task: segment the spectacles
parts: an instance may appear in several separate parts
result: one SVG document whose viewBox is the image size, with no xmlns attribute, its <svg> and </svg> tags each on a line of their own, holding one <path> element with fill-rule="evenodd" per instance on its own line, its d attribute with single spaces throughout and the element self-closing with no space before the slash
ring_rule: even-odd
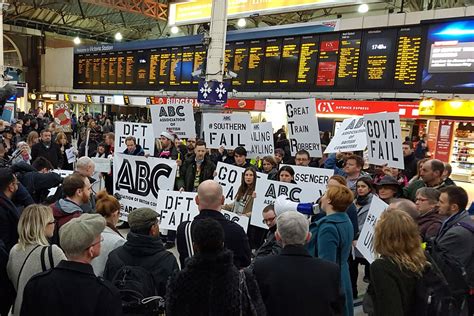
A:
<svg viewBox="0 0 474 316">
<path fill-rule="evenodd" d="M 267 219 L 263 219 L 263 221 L 261 221 L 265 224 L 268 224 L 273 222 L 274 221 L 276 217 L 274 217 Z"/>
<path fill-rule="evenodd" d="M 102 235 L 99 241 L 94 243 L 90 245 L 87 249 L 95 246 L 98 244 L 102 243 L 104 241 L 104 237 Z"/>
</svg>

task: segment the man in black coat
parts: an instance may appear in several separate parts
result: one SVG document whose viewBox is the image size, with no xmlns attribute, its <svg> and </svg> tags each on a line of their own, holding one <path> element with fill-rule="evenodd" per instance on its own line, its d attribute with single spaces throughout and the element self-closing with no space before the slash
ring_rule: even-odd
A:
<svg viewBox="0 0 474 316">
<path fill-rule="evenodd" d="M 268 314 L 273 316 L 286 315 L 310 316 L 315 315 L 338 315 L 343 313 L 344 307 L 344 300 L 341 290 L 340 269 L 335 263 L 312 257 L 303 246 L 311 236 L 309 232 L 308 223 L 304 215 L 294 212 L 286 212 L 277 217 L 277 225 L 276 238 L 282 242 L 283 248 L 279 255 L 265 257 L 255 262 L 253 270 Z"/>
<path fill-rule="evenodd" d="M 122 315 L 122 306 L 119 291 L 107 281 L 95 276 L 91 263 L 92 259 L 100 255 L 102 237 L 101 233 L 105 227 L 105 220 L 100 214 L 85 214 L 71 220 L 60 229 L 61 246 L 69 260 L 63 260 L 54 268 L 34 276 L 30 279 L 25 288 L 21 310 L 21 315 L 27 316 L 31 315 L 38 316 L 60 316 L 64 315 L 79 316 L 85 315 L 94 316 L 110 315 L 111 316 Z"/>
<path fill-rule="evenodd" d="M 0 240 L 3 240 L 7 253 L 18 242 L 18 234 L 17 227 L 19 220 L 20 212 L 13 202 L 12 199 L 18 189 L 19 182 L 10 168 L 0 168 Z"/>
<path fill-rule="evenodd" d="M 404 164 L 405 168 L 403 172 L 404 174 L 407 178 L 409 180 L 414 177 L 417 173 L 417 164 L 418 160 L 415 156 L 412 143 L 409 141 L 407 141 L 402 144 L 402 148 L 404 157 Z"/>
<path fill-rule="evenodd" d="M 197 221 L 206 218 L 213 218 L 221 224 L 225 234 L 225 247 L 233 252 L 233 260 L 235 265 L 239 268 L 247 267 L 250 264 L 251 252 L 247 236 L 241 226 L 234 222 L 228 221 L 221 212 L 221 207 L 225 200 L 223 194 L 221 185 L 213 180 L 206 180 L 199 185 L 197 193 L 196 200 L 200 214 L 195 217 L 193 221 Z M 177 233 L 177 245 L 181 267 L 184 268 L 186 259 L 193 255 L 192 240 L 192 235 L 187 232 L 191 231 L 192 222 L 187 221 L 182 223 L 178 226 Z"/>
<path fill-rule="evenodd" d="M 50 189 L 57 187 L 61 184 L 62 180 L 60 175 L 54 172 L 50 172 L 53 167 L 50 162 L 43 157 L 38 157 L 33 163 L 32 165 L 24 164 L 21 166 L 23 167 L 22 172 L 18 177 L 19 181 L 23 184 L 28 191 L 32 197 L 35 203 L 40 203 L 44 202 L 49 193 Z"/>
<path fill-rule="evenodd" d="M 206 143 L 203 141 L 198 141 L 195 146 L 194 150 L 194 154 L 188 159 L 184 162 L 180 169 L 180 173 L 181 177 L 177 179 L 177 186 L 180 191 L 183 190 L 187 192 L 196 192 L 199 185 L 202 181 L 213 179 L 216 166 L 209 158 L 206 154 L 207 150 L 206 147 Z"/>
<path fill-rule="evenodd" d="M 51 141 L 51 131 L 45 129 L 41 131 L 41 141 L 38 143 L 33 145 L 31 151 L 31 155 L 32 161 L 35 161 L 37 157 L 43 157 L 50 161 L 52 165 L 56 170 L 62 168 L 63 162 L 63 156 L 61 152 L 60 147 L 56 143 Z"/>
</svg>

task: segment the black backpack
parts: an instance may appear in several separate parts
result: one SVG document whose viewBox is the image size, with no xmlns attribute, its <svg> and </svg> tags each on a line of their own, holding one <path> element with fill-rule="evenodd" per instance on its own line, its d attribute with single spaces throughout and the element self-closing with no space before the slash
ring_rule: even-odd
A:
<svg viewBox="0 0 474 316">
<path fill-rule="evenodd" d="M 113 279 L 112 283 L 118 290 L 121 298 L 123 314 L 128 316 L 137 315 L 158 315 L 164 311 L 164 299 L 157 295 L 153 277 L 151 273 L 145 269 L 139 266 L 124 266 L 118 270 Z"/>
</svg>

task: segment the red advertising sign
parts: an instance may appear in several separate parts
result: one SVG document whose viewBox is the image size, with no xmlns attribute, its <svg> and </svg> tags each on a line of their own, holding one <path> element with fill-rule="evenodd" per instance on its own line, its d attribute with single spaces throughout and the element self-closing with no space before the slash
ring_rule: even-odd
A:
<svg viewBox="0 0 474 316">
<path fill-rule="evenodd" d="M 430 120 L 429 123 L 428 127 L 427 144 L 429 155 L 430 157 L 434 157 L 434 155 L 436 147 L 438 134 L 440 122 L 436 120 Z"/>
<path fill-rule="evenodd" d="M 440 121 L 438 136 L 435 153 L 435 158 L 444 162 L 449 162 L 449 157 L 451 145 L 451 140 L 454 127 L 454 121 Z"/>
<path fill-rule="evenodd" d="M 350 100 L 316 100 L 316 109 L 318 114 L 331 114 L 355 116 L 361 116 L 365 114 L 384 112 L 398 112 L 402 118 L 418 118 L 418 111 L 419 103 L 417 102 L 382 101 L 372 101 Z"/>
<path fill-rule="evenodd" d="M 227 109 L 246 110 L 265 111 L 265 103 L 267 103 L 263 100 L 249 100 L 229 99 L 227 103 L 223 107 Z"/>
</svg>

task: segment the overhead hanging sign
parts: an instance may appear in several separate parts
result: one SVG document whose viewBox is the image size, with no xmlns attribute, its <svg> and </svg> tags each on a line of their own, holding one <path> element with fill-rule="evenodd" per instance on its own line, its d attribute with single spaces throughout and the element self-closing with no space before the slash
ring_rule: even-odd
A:
<svg viewBox="0 0 474 316">
<path fill-rule="evenodd" d="M 228 93 L 230 86 L 228 82 L 208 81 L 200 80 L 198 86 L 198 102 L 202 104 L 215 105 L 222 105 L 226 103 L 228 98 Z"/>
<path fill-rule="evenodd" d="M 294 157 L 299 150 L 304 150 L 308 151 L 311 157 L 322 157 L 321 145 L 320 141 L 318 121 L 316 116 L 315 99 L 305 99 L 301 100 L 293 100 L 285 101 L 285 106 L 287 114 L 288 131 L 291 153 Z"/>
<path fill-rule="evenodd" d="M 125 139 L 129 136 L 135 137 L 137 145 L 140 145 L 146 154 L 153 156 L 155 149 L 155 137 L 152 124 L 139 123 L 127 122 L 115 122 L 115 152 L 119 153 L 124 152 L 127 148 L 125 143 Z"/>
<path fill-rule="evenodd" d="M 186 104 L 162 104 L 150 107 L 153 129 L 155 138 L 158 138 L 162 132 L 167 131 L 175 134 L 180 138 L 192 138 L 196 137 L 195 124 L 193 109 L 193 103 L 188 103 Z"/>
<path fill-rule="evenodd" d="M 387 164 L 389 167 L 393 167 L 404 170 L 404 161 L 402 147 L 402 137 L 400 123 L 400 118 L 398 113 L 378 113 L 376 114 L 372 114 L 364 115 L 364 119 L 366 123 L 366 134 L 368 149 L 368 162 L 379 166 Z"/>
<path fill-rule="evenodd" d="M 262 123 L 258 123 L 252 124 L 251 142 L 251 146 L 247 153 L 247 158 L 255 158 L 259 157 L 262 158 L 268 155 L 274 156 L 274 151 L 273 130 L 271 122 L 264 122 Z"/>
<path fill-rule="evenodd" d="M 140 207 L 148 207 L 156 210 L 158 194 L 159 190 L 173 190 L 177 167 L 176 161 L 172 160 L 152 157 L 144 158 L 146 157 L 128 155 L 119 153 L 114 154 L 114 166 L 113 171 L 114 175 L 114 194 L 118 194 L 121 198 L 120 202 L 121 206 L 120 215 L 120 219 L 127 221 L 128 214 L 133 210 Z"/>
<path fill-rule="evenodd" d="M 251 145 L 251 122 L 250 115 L 247 113 L 219 114 L 221 113 L 203 113 L 203 126 L 204 138 L 208 148 L 213 148 L 217 149 L 222 146 L 226 149 L 234 149 L 239 146 L 249 148 Z"/>
<path fill-rule="evenodd" d="M 324 152 L 325 154 L 328 153 L 344 152 L 364 150 L 367 146 L 366 130 L 363 117 L 352 117 L 344 120 Z"/>
</svg>

